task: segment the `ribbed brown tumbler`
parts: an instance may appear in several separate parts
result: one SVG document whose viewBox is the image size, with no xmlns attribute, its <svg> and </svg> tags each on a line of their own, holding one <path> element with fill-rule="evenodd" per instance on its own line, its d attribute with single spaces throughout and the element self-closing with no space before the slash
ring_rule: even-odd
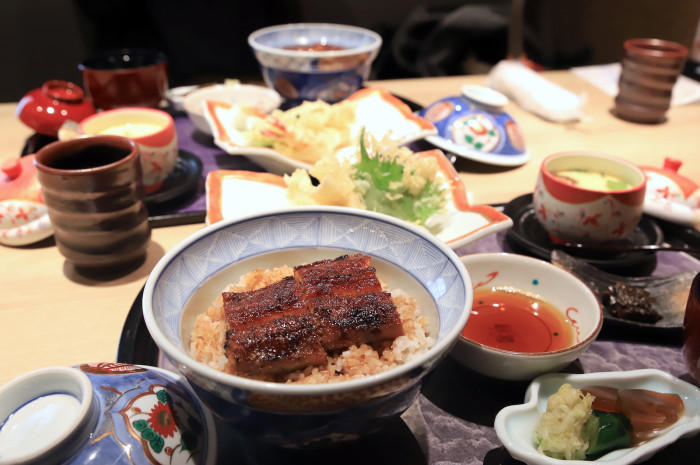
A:
<svg viewBox="0 0 700 465">
<path fill-rule="evenodd" d="M 615 101 L 615 114 L 620 118 L 634 122 L 649 123 L 656 123 L 663 122 L 666 118 L 666 113 L 670 106 L 672 91 L 677 79 L 683 68 L 687 54 L 687 49 L 682 45 L 674 42 L 657 39 L 640 38 L 625 41 L 621 72 L 619 80 L 619 91 Z"/>
<path fill-rule="evenodd" d="M 147 211 L 145 207 L 141 168 L 137 146 L 129 139 L 117 136 L 95 136 L 49 144 L 37 153 L 35 159 L 38 177 L 51 222 L 54 228 L 56 243 L 61 254 L 78 268 L 109 270 L 133 264 L 144 259 L 150 236 Z"/>
</svg>

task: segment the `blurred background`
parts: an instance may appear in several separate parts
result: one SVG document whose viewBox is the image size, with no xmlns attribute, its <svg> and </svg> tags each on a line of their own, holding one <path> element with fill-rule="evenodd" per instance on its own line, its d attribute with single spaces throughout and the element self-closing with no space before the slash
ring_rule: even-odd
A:
<svg viewBox="0 0 700 465">
<path fill-rule="evenodd" d="M 621 58 L 623 40 L 634 37 L 655 37 L 679 42 L 691 48 L 700 19 L 700 0 L 615 0 L 517 0 L 497 1 L 431 0 L 256 0 L 252 1 L 218 0 L 1 0 L 0 5 L 0 36 L 3 70 L 0 80 L 0 101 L 18 101 L 24 93 L 51 78 L 82 83 L 77 66 L 84 58 L 102 50 L 126 47 L 160 48 L 169 58 L 170 87 L 235 78 L 248 83 L 262 80 L 247 41 L 248 33 L 263 26 L 291 22 L 333 22 L 368 27 L 382 35 L 384 43 L 372 71 L 372 79 L 484 73 L 500 59 L 522 52 L 538 66 L 549 69 L 615 62 Z M 517 32 L 509 41 L 509 29 Z"/>
</svg>

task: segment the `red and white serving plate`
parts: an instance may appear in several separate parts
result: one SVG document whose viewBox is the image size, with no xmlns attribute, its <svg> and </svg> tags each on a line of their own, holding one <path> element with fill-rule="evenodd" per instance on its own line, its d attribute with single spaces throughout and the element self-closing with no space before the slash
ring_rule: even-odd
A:
<svg viewBox="0 0 700 465">
<path fill-rule="evenodd" d="M 283 177 L 272 173 L 229 170 L 217 170 L 209 173 L 206 180 L 206 223 L 211 224 L 226 219 L 239 218 L 265 210 L 269 210 L 294 206 L 287 197 L 287 189 Z M 470 205 L 465 187 L 454 168 L 440 150 L 431 150 L 419 153 L 415 156 L 434 156 L 438 159 L 440 168 L 443 173 L 449 197 L 444 218 L 441 218 L 441 228 L 434 234 L 450 247 L 456 249 L 487 235 L 510 228 L 513 224 L 510 218 L 490 205 Z"/>
<path fill-rule="evenodd" d="M 683 176 L 678 173 L 682 163 L 677 160 L 666 158 L 662 168 L 646 166 L 642 167 L 647 176 L 647 184 L 644 205 L 644 212 L 648 214 L 667 221 L 687 226 L 694 226 L 700 229 L 700 186 L 692 180 Z"/>
<path fill-rule="evenodd" d="M 371 87 L 359 90 L 347 98 L 356 102 L 355 120 L 349 125 L 353 140 L 358 139 L 363 126 L 368 133 L 378 139 L 387 136 L 401 144 L 407 144 L 438 133 L 432 122 L 413 114 L 406 103 L 382 88 Z M 290 173 L 298 168 L 308 169 L 312 165 L 294 159 L 269 147 L 239 145 L 235 141 L 241 141 L 242 136 L 233 123 L 233 119 L 236 113 L 235 104 L 216 101 L 205 101 L 203 105 L 204 115 L 210 125 L 216 145 L 229 154 L 246 156 L 270 172 L 278 174 Z"/>
</svg>

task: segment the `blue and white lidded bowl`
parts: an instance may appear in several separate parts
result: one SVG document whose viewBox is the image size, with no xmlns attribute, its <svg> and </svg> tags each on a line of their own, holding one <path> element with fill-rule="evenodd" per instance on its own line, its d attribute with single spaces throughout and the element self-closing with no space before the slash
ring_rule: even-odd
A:
<svg viewBox="0 0 700 465">
<path fill-rule="evenodd" d="M 0 464 L 51 464 L 126 463 L 139 465 L 152 464 L 216 464 L 217 444 L 213 419 L 210 412 L 204 408 L 182 376 L 159 368 L 109 362 L 84 364 L 74 367 L 53 367 L 40 369 L 20 376 L 0 388 Z"/>
<path fill-rule="evenodd" d="M 425 137 L 429 142 L 447 151 L 466 158 L 485 163 L 506 166 L 515 166 L 523 164 L 530 158 L 525 149 L 524 139 L 517 123 L 510 114 L 506 113 L 504 108 L 508 101 L 507 97 L 491 88 L 474 85 L 464 85 L 461 95 L 442 98 L 420 110 L 418 114 L 433 123 L 438 131 L 438 135 Z"/>
</svg>

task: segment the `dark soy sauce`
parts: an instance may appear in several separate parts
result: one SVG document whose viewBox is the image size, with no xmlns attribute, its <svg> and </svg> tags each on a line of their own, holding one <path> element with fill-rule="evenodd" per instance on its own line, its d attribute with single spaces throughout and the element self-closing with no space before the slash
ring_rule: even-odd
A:
<svg viewBox="0 0 700 465">
<path fill-rule="evenodd" d="M 64 153 L 57 156 L 46 165 L 50 167 L 63 170 L 77 170 L 94 168 L 110 164 L 118 161 L 128 156 L 131 151 L 128 149 L 102 144 L 89 146 L 69 153 Z"/>
</svg>

